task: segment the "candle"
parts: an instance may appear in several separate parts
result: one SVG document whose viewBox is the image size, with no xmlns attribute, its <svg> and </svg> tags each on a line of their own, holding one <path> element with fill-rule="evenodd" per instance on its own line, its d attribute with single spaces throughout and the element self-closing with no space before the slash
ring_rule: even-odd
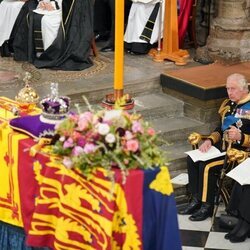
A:
<svg viewBox="0 0 250 250">
<path fill-rule="evenodd" d="M 115 3 L 115 46 L 114 67 L 114 83 L 115 99 L 116 99 L 120 98 L 123 94 L 123 84 L 124 64 L 124 13 L 124 0 L 116 0 Z"/>
</svg>

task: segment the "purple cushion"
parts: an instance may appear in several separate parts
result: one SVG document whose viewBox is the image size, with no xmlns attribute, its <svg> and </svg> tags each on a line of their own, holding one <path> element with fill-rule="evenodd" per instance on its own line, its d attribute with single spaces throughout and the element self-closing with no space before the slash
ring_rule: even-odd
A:
<svg viewBox="0 0 250 250">
<path fill-rule="evenodd" d="M 35 115 L 33 116 L 25 116 L 12 119 L 9 123 L 11 128 L 12 128 L 19 131 L 29 135 L 30 136 L 35 138 L 39 138 L 44 137 L 48 138 L 53 137 L 55 124 L 51 124 L 41 121 L 40 116 L 41 115 Z"/>
</svg>

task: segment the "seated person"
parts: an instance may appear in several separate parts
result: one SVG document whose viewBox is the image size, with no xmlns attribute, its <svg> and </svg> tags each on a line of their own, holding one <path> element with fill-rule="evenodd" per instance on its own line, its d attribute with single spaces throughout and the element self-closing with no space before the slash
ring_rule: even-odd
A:
<svg viewBox="0 0 250 250">
<path fill-rule="evenodd" d="M 234 215 L 235 215 L 239 218 L 238 222 L 234 228 L 228 233 L 225 235 L 225 239 L 229 239 L 232 243 L 241 242 L 245 241 L 245 240 L 250 234 L 250 211 L 249 207 L 250 193 L 250 185 L 245 185 L 241 186 L 237 181 L 234 185 L 232 192 L 227 210 Z"/>
<path fill-rule="evenodd" d="M 4 41 L 9 39 L 10 35 L 16 19 L 23 5 L 27 0 L 3 0 L 0 4 L 0 17 L 1 15 L 0 24 L 0 47 L 3 45 Z"/>
<path fill-rule="evenodd" d="M 40 1 L 37 7 L 33 12 L 42 15 L 41 22 L 41 30 L 43 45 L 43 49 L 46 50 L 52 43 L 55 39 L 57 35 L 61 21 L 62 21 L 62 0 L 52 1 L 47 0 L 44 0 Z"/>
<path fill-rule="evenodd" d="M 130 52 L 137 54 L 145 54 L 149 52 L 150 48 L 152 48 L 153 44 L 157 42 L 159 37 L 159 26 L 161 21 L 161 32 L 163 31 L 164 11 L 164 3 L 162 9 L 162 18 L 160 19 L 159 13 L 160 1 L 158 0 L 140 0 L 133 2 L 131 7 L 128 19 L 128 22 L 124 38 L 125 44 L 125 49 Z M 146 26 L 151 25 L 148 27 Z"/>
<path fill-rule="evenodd" d="M 33 3 L 32 8 L 22 8 L 22 10 L 18 16 L 10 37 L 10 46 L 14 53 L 14 59 L 18 61 L 28 61 L 32 63 L 38 68 L 48 68 L 66 70 L 82 70 L 89 67 L 93 64 L 90 58 L 91 42 L 94 34 L 93 31 L 93 4 L 92 0 L 56 0 L 44 0 L 37 2 L 37 0 L 29 0 Z"/>
<path fill-rule="evenodd" d="M 219 113 L 221 117 L 221 125 L 201 144 L 199 148 L 202 152 L 206 152 L 211 146 L 216 144 L 221 150 L 222 148 L 224 135 L 226 134 L 228 139 L 233 142 L 232 147 L 237 149 L 244 150 L 250 146 L 250 120 L 246 119 L 240 119 L 236 117 L 236 113 L 241 109 L 250 109 L 250 95 L 248 89 L 248 83 L 244 76 L 238 73 L 230 75 L 227 79 L 226 87 L 229 99 L 226 99 L 222 104 L 219 110 Z M 183 210 L 179 211 L 179 214 L 190 214 L 189 219 L 193 221 L 202 221 L 212 215 L 213 211 L 217 181 L 224 162 L 224 157 L 216 158 L 205 162 L 199 161 L 194 163 L 190 157 L 187 158 L 187 163 L 189 179 L 189 190 L 192 195 L 192 198 L 189 204 Z"/>
</svg>

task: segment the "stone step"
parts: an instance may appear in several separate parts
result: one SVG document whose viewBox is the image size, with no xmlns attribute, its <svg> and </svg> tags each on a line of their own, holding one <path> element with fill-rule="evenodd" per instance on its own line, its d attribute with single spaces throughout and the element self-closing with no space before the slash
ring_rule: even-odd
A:
<svg viewBox="0 0 250 250">
<path fill-rule="evenodd" d="M 176 190 L 174 189 L 175 198 L 176 202 L 177 210 L 180 210 L 184 208 L 186 204 L 187 206 L 189 199 L 190 198 L 186 195 L 178 195 L 177 197 L 176 192 Z"/>
<path fill-rule="evenodd" d="M 142 115 L 145 121 L 151 121 L 159 118 L 168 117 L 172 117 L 170 118 L 176 117 L 183 116 L 183 102 L 176 99 L 168 95 L 158 92 L 157 93 L 153 93 L 141 95 L 134 97 L 135 104 L 134 109 L 129 112 L 135 112 Z M 95 110 L 102 108 L 100 104 L 96 104 L 92 102 L 89 103 L 93 106 L 94 111 Z M 85 103 L 79 103 L 81 111 L 82 112 L 87 110 L 87 107 Z"/>
<path fill-rule="evenodd" d="M 181 143 L 172 143 L 168 145 L 165 145 L 167 144 L 161 146 L 161 149 L 164 150 L 166 158 L 168 162 L 167 164 L 170 172 L 174 171 L 178 171 L 183 172 L 185 169 L 186 171 L 186 159 L 187 155 L 184 152 L 191 150 L 191 146 L 187 141 L 185 141 Z M 171 177 L 175 177 L 176 176 L 178 172 L 176 172 L 176 174 L 171 173 Z"/>
<path fill-rule="evenodd" d="M 166 143 L 170 143 L 185 142 L 190 134 L 191 133 L 195 131 L 195 132 L 204 133 L 208 130 L 207 125 L 201 122 L 185 117 L 177 117 L 171 118 L 167 117 L 163 117 L 163 118 L 156 119 L 152 121 L 152 125 L 161 135 L 162 140 L 166 142 Z"/>
<path fill-rule="evenodd" d="M 72 103 L 76 103 L 83 104 L 84 102 L 83 98 L 82 97 L 83 95 L 87 98 L 89 102 L 94 104 L 99 103 L 104 99 L 106 95 L 114 92 L 112 83 L 104 83 L 101 85 L 99 84 L 91 86 L 92 85 L 78 87 L 77 89 L 73 88 L 72 89 L 68 89 L 68 91 L 64 91 L 66 95 L 70 97 L 72 101 Z M 160 77 L 152 77 L 154 78 L 147 79 L 143 81 L 137 81 L 139 80 L 129 82 L 125 84 L 124 85 L 124 94 L 128 94 L 132 97 L 134 97 L 140 95 L 154 93 L 160 93 L 161 91 L 160 81 Z"/>
<path fill-rule="evenodd" d="M 149 121 L 165 117 L 176 117 L 183 116 L 183 102 L 163 93 L 151 93 L 153 94 L 144 95 L 140 95 L 135 97 L 135 105 L 134 109 L 135 111 L 143 116 L 145 120 L 149 120 Z"/>
</svg>

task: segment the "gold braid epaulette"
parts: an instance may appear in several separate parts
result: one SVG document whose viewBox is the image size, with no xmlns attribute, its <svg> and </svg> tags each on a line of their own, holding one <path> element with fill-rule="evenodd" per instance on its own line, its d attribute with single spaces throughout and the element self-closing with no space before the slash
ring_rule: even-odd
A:
<svg viewBox="0 0 250 250">
<path fill-rule="evenodd" d="M 229 99 L 225 99 L 221 105 L 218 111 L 218 112 L 221 117 L 221 122 L 223 123 L 225 116 L 226 113 L 230 110 L 230 106 L 228 105 Z"/>
<path fill-rule="evenodd" d="M 221 140 L 221 136 L 219 132 L 216 131 L 212 133 L 208 136 L 208 139 L 211 139 L 213 143 L 214 144 L 220 141 Z"/>
</svg>

